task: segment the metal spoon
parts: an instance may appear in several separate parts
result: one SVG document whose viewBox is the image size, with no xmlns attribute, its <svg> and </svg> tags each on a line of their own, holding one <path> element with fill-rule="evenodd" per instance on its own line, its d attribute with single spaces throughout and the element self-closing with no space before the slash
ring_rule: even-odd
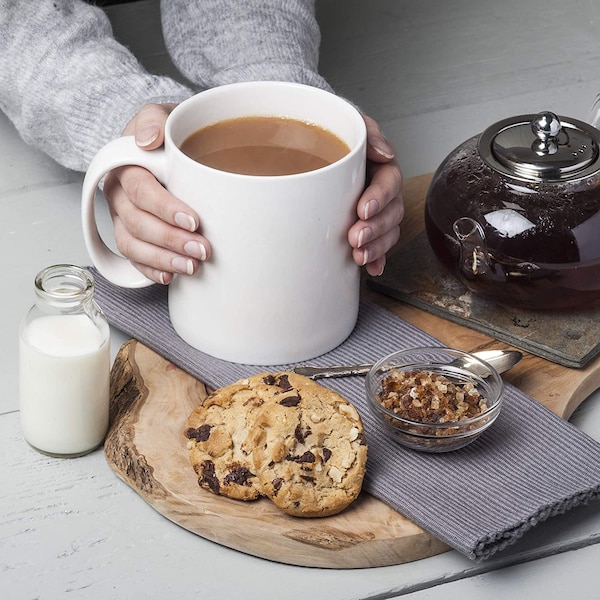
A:
<svg viewBox="0 0 600 600">
<path fill-rule="evenodd" d="M 371 364 L 359 364 L 357 365 L 344 365 L 324 367 L 320 367 L 305 365 L 299 365 L 290 370 L 296 373 L 314 379 L 339 377 L 365 375 L 373 365 Z M 522 357 L 522 353 L 514 350 L 488 350 L 470 353 L 474 356 L 484 361 L 494 368 L 498 373 L 502 373 L 508 370 L 518 363 Z M 483 377 L 487 377 L 490 372 L 479 363 L 471 362 L 467 359 L 456 359 L 452 364 L 473 370 L 473 372 Z"/>
</svg>

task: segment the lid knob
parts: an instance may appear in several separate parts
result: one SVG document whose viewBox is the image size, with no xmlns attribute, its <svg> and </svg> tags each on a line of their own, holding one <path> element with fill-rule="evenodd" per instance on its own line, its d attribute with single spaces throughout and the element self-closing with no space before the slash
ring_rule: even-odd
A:
<svg viewBox="0 0 600 600">
<path fill-rule="evenodd" d="M 557 115 L 549 111 L 545 111 L 537 114 L 531 121 L 531 128 L 537 139 L 532 144 L 532 151 L 540 156 L 545 155 L 551 155 L 558 152 L 558 136 L 561 130 L 561 122 Z"/>
<path fill-rule="evenodd" d="M 555 138 L 559 135 L 561 128 L 561 123 L 559 117 L 555 114 L 549 111 L 544 111 L 536 114 L 531 123 L 532 130 L 537 137 L 543 140 L 551 138 Z"/>
</svg>

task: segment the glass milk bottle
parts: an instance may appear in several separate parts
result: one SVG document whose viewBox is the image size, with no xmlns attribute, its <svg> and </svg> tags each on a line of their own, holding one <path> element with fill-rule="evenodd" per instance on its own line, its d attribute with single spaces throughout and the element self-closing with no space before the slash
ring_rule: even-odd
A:
<svg viewBox="0 0 600 600">
<path fill-rule="evenodd" d="M 108 428 L 109 410 L 110 336 L 108 323 L 94 299 L 94 284 L 92 275 L 84 269 L 70 265 L 54 265 L 40 272 L 35 279 L 36 302 L 23 319 L 20 330 L 20 409 L 22 432 L 28 443 L 41 452 L 52 456 L 71 457 L 84 455 L 101 444 Z"/>
</svg>

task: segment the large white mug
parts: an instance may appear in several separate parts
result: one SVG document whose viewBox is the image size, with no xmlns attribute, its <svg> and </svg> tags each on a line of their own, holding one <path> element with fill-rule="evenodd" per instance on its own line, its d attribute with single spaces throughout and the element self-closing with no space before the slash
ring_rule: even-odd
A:
<svg viewBox="0 0 600 600">
<path fill-rule="evenodd" d="M 355 326 L 359 302 L 359 269 L 353 261 L 346 233 L 356 218 L 356 203 L 364 186 L 366 153 L 366 128 L 361 115 L 351 104 L 329 92 L 300 84 L 264 81 L 225 85 L 201 92 L 177 106 L 166 120 L 164 149 L 145 151 L 138 148 L 131 136 L 109 142 L 92 160 L 84 181 L 82 193 L 82 214 L 84 239 L 92 261 L 102 275 L 119 286 L 140 287 L 152 284 L 127 259 L 111 251 L 97 231 L 94 204 L 97 186 L 106 172 L 123 165 L 139 165 L 149 170 L 173 194 L 187 203 L 200 217 L 200 231 L 211 243 L 212 255 L 193 276 L 177 275 L 168 288 L 169 313 L 174 330 L 190 345 L 213 356 L 233 362 L 261 365 L 302 362 L 331 350 L 347 338 Z M 305 121 L 329 130 L 347 144 L 351 151 L 338 161 L 314 171 L 282 176 L 249 176 L 217 170 L 192 160 L 179 149 L 185 139 L 200 128 L 228 119 L 248 116 L 279 116 Z"/>
</svg>

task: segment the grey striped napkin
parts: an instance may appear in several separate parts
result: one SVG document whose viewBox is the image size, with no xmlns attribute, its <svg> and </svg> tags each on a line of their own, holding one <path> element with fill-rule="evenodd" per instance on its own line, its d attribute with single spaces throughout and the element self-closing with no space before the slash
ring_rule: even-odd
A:
<svg viewBox="0 0 600 600">
<path fill-rule="evenodd" d="M 363 419 L 369 447 L 369 460 L 364 489 L 460 552 L 477 561 L 486 559 L 515 541 L 539 522 L 600 497 L 600 444 L 512 386 L 506 385 L 505 405 L 494 425 L 480 438 L 468 447 L 446 454 L 435 455 L 411 451 L 389 441 L 381 435 L 367 409 L 362 377 L 322 381 L 355 404 Z M 96 298 L 111 324 L 135 338 L 212 387 L 219 387 L 268 368 L 231 363 L 214 358 L 192 348 L 178 337 L 171 325 L 168 313 L 166 288 L 158 286 L 135 290 L 123 289 L 110 284 L 92 267 L 96 283 Z M 439 341 L 374 304 L 363 300 L 355 330 L 343 344 L 310 363 L 320 365 L 375 361 L 387 353 L 418 346 L 440 345 Z M 284 370 L 288 365 L 273 365 L 271 370 Z"/>
</svg>

